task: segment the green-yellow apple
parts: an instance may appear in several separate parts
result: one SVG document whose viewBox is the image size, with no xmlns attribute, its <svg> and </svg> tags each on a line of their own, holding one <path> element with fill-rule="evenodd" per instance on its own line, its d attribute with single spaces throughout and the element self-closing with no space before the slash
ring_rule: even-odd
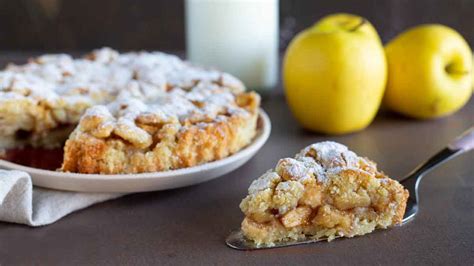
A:
<svg viewBox="0 0 474 266">
<path fill-rule="evenodd" d="M 376 31 L 366 19 L 355 15 L 347 14 L 334 14 L 323 18 L 313 26 L 298 34 L 291 42 L 285 54 L 283 65 L 283 76 L 286 98 L 292 112 L 303 127 L 312 130 L 332 134 L 341 134 L 356 131 L 364 128 L 370 124 L 380 106 L 386 82 L 386 60 L 382 44 Z"/>
<path fill-rule="evenodd" d="M 472 53 L 467 43 L 459 33 L 452 29 L 442 25 L 428 24 L 412 28 L 402 33 L 387 44 L 385 48 L 388 65 L 388 80 L 384 100 L 388 108 L 408 116 L 418 118 L 435 118 L 450 114 L 461 108 L 469 99 L 472 93 Z"/>
</svg>

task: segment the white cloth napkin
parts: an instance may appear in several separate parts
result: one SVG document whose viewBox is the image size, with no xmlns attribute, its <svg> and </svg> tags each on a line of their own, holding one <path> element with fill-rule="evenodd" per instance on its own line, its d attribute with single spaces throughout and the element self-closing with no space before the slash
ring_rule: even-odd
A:
<svg viewBox="0 0 474 266">
<path fill-rule="evenodd" d="M 0 170 L 0 221 L 16 223 L 32 226 L 40 226 L 50 224 L 73 212 L 103 201 L 120 197 L 125 194 L 103 193 L 88 193 L 70 192 L 46 189 L 33 186 L 31 178 L 28 173 L 21 171 L 14 171 Z"/>
</svg>

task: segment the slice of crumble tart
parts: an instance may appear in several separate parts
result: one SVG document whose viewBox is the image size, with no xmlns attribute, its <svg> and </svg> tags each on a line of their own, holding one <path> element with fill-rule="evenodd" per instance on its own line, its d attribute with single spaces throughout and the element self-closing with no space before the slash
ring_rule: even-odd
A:
<svg viewBox="0 0 474 266">
<path fill-rule="evenodd" d="M 272 245 L 276 242 L 288 240 L 301 240 L 308 237 L 333 239 L 337 237 L 352 237 L 369 233 L 378 228 L 386 228 L 400 224 L 403 218 L 408 197 L 408 191 L 399 183 L 377 170 L 375 163 L 365 158 L 358 156 L 343 145 L 333 142 L 320 142 L 309 146 L 305 148 L 293 158 L 285 158 L 280 160 L 274 170 L 269 170 L 259 178 L 253 181 L 248 190 L 249 195 L 241 201 L 240 207 L 245 215 L 241 228 L 245 236 L 259 245 Z"/>
</svg>

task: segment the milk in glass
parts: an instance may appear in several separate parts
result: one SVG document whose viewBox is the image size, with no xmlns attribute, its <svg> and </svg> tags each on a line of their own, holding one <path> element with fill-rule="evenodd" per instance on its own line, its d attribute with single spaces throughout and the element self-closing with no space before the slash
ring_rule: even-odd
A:
<svg viewBox="0 0 474 266">
<path fill-rule="evenodd" d="M 277 84 L 278 44 L 278 0 L 186 0 L 186 43 L 188 60 L 199 65 L 210 66 L 231 73 L 243 81 L 248 88 L 261 91 L 270 89 Z"/>
</svg>

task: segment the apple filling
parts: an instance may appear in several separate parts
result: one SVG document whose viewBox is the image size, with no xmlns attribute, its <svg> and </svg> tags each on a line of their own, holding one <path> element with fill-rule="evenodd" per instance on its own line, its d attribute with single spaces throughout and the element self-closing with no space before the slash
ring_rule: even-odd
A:
<svg viewBox="0 0 474 266">
<path fill-rule="evenodd" d="M 389 178 L 377 170 L 375 163 L 367 159 L 358 156 L 340 144 L 332 142 L 322 142 L 311 145 L 304 149 L 294 158 L 281 159 L 274 170 L 270 170 L 253 182 L 249 188 L 249 195 L 241 202 L 240 207 L 246 216 L 242 223 L 242 230 L 245 236 L 259 244 L 271 245 L 279 241 L 303 239 L 309 237 L 321 238 L 325 237 L 330 241 L 338 236 L 351 237 L 368 233 L 378 228 L 387 228 L 401 223 L 405 210 L 408 193 L 398 182 Z"/>
</svg>

